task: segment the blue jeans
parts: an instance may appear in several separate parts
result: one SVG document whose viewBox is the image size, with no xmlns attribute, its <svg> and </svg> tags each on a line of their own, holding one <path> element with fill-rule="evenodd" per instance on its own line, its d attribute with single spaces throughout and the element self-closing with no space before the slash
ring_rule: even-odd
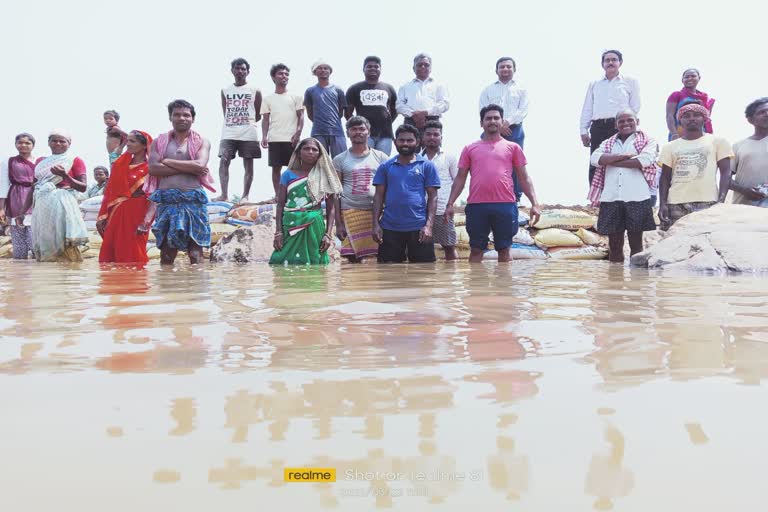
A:
<svg viewBox="0 0 768 512">
<path fill-rule="evenodd" d="M 347 150 L 346 138 L 345 136 L 323 135 L 311 135 L 321 142 L 332 158 L 342 153 Z"/>
<path fill-rule="evenodd" d="M 517 124 L 515 125 L 511 125 L 511 134 L 508 136 L 503 136 L 504 139 L 517 144 L 523 149 L 525 136 L 524 130 L 522 124 Z M 520 201 L 523 193 L 521 186 L 514 170 L 512 174 L 515 194 L 518 202 Z M 481 139 L 483 135 L 481 134 Z"/>
<path fill-rule="evenodd" d="M 383 152 L 389 156 L 391 154 L 393 141 L 391 137 L 369 137 L 368 142 L 369 147 Z"/>
</svg>

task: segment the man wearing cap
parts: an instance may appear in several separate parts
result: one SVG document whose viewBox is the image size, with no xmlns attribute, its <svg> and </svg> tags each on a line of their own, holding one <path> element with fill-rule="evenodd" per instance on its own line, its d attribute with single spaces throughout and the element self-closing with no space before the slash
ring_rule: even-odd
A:
<svg viewBox="0 0 768 512">
<path fill-rule="evenodd" d="M 617 50 L 606 50 L 601 57 L 601 64 L 605 72 L 604 77 L 589 84 L 582 110 L 580 126 L 581 139 L 584 146 L 590 148 L 590 154 L 594 153 L 603 141 L 616 134 L 615 118 L 618 113 L 629 108 L 638 115 L 641 106 L 638 82 L 634 79 L 621 75 L 619 70 L 623 63 L 623 54 Z M 591 185 L 596 167 L 590 164 L 588 178 Z"/>
<path fill-rule="evenodd" d="M 304 104 L 308 117 L 313 123 L 311 135 L 322 143 L 333 158 L 347 150 L 346 139 L 342 128 L 341 119 L 347 106 L 347 101 L 344 91 L 337 86 L 331 84 L 329 79 L 333 69 L 325 60 L 319 60 L 312 65 L 311 71 L 317 78 L 317 84 L 307 89 L 304 96 Z"/>
<path fill-rule="evenodd" d="M 708 208 L 718 202 L 724 202 L 729 189 L 731 180 L 730 159 L 734 156 L 729 143 L 725 139 L 704 132 L 704 127 L 710 113 L 703 105 L 692 103 L 679 108 L 677 118 L 684 130 L 681 137 L 665 145 L 660 152 L 659 161 L 662 165 L 662 174 L 659 186 L 660 203 L 659 214 L 661 229 L 666 230 L 681 218 L 690 213 Z M 719 186 L 716 181 L 718 169 L 720 173 Z"/>
</svg>

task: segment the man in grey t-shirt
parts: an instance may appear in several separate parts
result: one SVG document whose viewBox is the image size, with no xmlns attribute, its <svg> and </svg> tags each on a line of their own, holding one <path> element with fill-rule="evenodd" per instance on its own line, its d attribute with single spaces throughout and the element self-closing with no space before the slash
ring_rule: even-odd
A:
<svg viewBox="0 0 768 512">
<path fill-rule="evenodd" d="M 372 238 L 373 199 L 375 192 L 371 182 L 380 164 L 389 158 L 386 154 L 367 145 L 371 127 L 368 120 L 360 116 L 354 116 L 346 122 L 347 134 L 351 142 L 351 148 L 335 157 L 333 163 L 343 185 L 343 190 L 336 206 L 336 236 L 343 242 L 341 254 L 353 262 L 359 262 L 366 258 L 376 257 L 378 253 L 378 245 Z"/>
</svg>

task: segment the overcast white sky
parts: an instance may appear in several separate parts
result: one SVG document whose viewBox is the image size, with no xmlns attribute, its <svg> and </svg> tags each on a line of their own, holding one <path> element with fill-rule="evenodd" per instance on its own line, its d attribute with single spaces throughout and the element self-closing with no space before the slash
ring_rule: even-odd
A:
<svg viewBox="0 0 768 512">
<path fill-rule="evenodd" d="M 585 203 L 588 153 L 579 141 L 579 116 L 588 81 L 601 77 L 600 54 L 604 49 L 619 48 L 624 54 L 623 74 L 639 79 L 642 99 L 641 126 L 654 137 L 666 140 L 664 113 L 667 94 L 681 87 L 680 76 L 686 67 L 698 67 L 702 73 L 700 88 L 716 99 L 713 118 L 715 132 L 734 142 L 752 133 L 742 114 L 748 101 L 767 94 L 763 22 L 768 11 L 765 2 L 735 0 L 726 3 L 703 1 L 687 4 L 658 0 L 611 2 L 579 1 L 500 2 L 488 4 L 394 1 L 378 4 L 351 1 L 213 2 L 154 1 L 61 3 L 45 0 L 32 3 L 2 2 L 0 48 L 4 70 L 0 100 L 0 156 L 14 155 L 13 138 L 19 131 L 29 131 L 38 138 L 37 156 L 47 154 L 46 138 L 50 128 L 63 127 L 73 132 L 73 149 L 90 167 L 107 162 L 101 113 L 111 107 L 121 112 L 123 129 L 141 129 L 156 134 L 169 128 L 166 105 L 172 98 L 186 98 L 197 107 L 196 129 L 211 140 L 216 152 L 221 129 L 220 88 L 231 82 L 229 62 L 240 55 L 252 64 L 249 81 L 269 93 L 273 87 L 268 71 L 272 63 L 285 62 L 293 71 L 288 89 L 299 95 L 315 81 L 308 68 L 320 56 L 334 64 L 333 82 L 345 89 L 362 78 L 362 59 L 371 53 L 383 58 L 382 79 L 397 88 L 412 77 L 412 57 L 423 50 L 433 55 L 433 76 L 448 85 L 452 106 L 444 118 L 446 149 L 457 153 L 480 134 L 477 104 L 480 90 L 495 79 L 494 64 L 499 55 L 512 55 L 518 63 L 517 78 L 527 85 L 531 96 L 525 151 L 541 203 Z M 268 198 L 272 194 L 266 157 L 257 162 L 252 199 Z M 232 165 L 230 193 L 241 193 L 242 166 L 240 159 Z M 218 161 L 215 152 L 209 166 L 218 181 Z"/>
</svg>

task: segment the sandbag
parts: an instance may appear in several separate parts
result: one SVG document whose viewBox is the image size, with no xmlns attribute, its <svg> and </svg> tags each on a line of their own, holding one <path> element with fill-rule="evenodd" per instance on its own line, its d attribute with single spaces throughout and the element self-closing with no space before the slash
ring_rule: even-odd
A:
<svg viewBox="0 0 768 512">
<path fill-rule="evenodd" d="M 548 258 L 547 252 L 533 245 L 529 245 L 514 243 L 510 247 L 510 255 L 513 260 L 524 259 L 544 259 Z"/>
<path fill-rule="evenodd" d="M 518 225 L 521 226 L 527 226 L 529 222 L 529 216 L 525 213 L 521 211 L 518 211 Z"/>
<path fill-rule="evenodd" d="M 581 228 L 574 233 L 582 240 L 585 245 L 606 245 L 606 240 L 602 236 L 592 231 L 582 228 Z"/>
<path fill-rule="evenodd" d="M 89 232 L 89 240 L 87 244 L 91 249 L 100 249 L 103 241 L 101 237 L 98 233 L 94 232 Z"/>
<path fill-rule="evenodd" d="M 531 246 L 535 244 L 534 240 L 531 236 L 527 229 L 523 228 L 519 228 L 517 234 L 513 238 L 513 243 Z"/>
<path fill-rule="evenodd" d="M 234 204 L 229 202 L 221 201 L 212 201 L 206 204 L 207 214 L 227 213 L 233 208 Z"/>
<path fill-rule="evenodd" d="M 229 211 L 228 217 L 239 220 L 255 222 L 260 217 L 266 214 L 274 215 L 276 204 L 271 204 L 259 205 L 249 205 L 236 207 Z"/>
<path fill-rule="evenodd" d="M 549 257 L 553 259 L 574 260 L 600 260 L 608 258 L 608 250 L 602 247 L 590 246 L 583 246 L 581 247 L 557 247 L 553 248 L 548 251 Z"/>
<path fill-rule="evenodd" d="M 555 228 L 549 228 L 538 231 L 534 238 L 535 244 L 542 249 L 547 249 L 553 247 L 567 247 L 582 246 L 583 244 L 582 240 L 572 232 L 563 229 Z"/>
<path fill-rule="evenodd" d="M 85 212 L 88 211 L 93 211 L 97 212 L 100 210 L 103 198 L 103 194 L 98 196 L 95 196 L 87 199 L 81 202 L 79 206 L 81 210 Z"/>
<path fill-rule="evenodd" d="M 149 260 L 152 260 L 159 259 L 161 255 L 161 252 L 159 248 L 155 247 L 152 247 L 147 250 L 147 255 Z"/>
<path fill-rule="evenodd" d="M 222 237 L 236 230 L 236 227 L 228 224 L 213 224 L 210 226 L 211 232 L 211 245 L 215 245 Z"/>
<path fill-rule="evenodd" d="M 533 227 L 540 229 L 555 228 L 572 230 L 576 230 L 580 228 L 591 228 L 595 225 L 597 218 L 589 213 L 566 209 L 553 209 L 542 211 L 539 219 Z"/>
<path fill-rule="evenodd" d="M 455 229 L 457 237 L 457 246 L 465 249 L 469 249 L 469 237 L 468 233 L 464 224 L 460 225 L 456 225 Z"/>
<path fill-rule="evenodd" d="M 219 213 L 210 213 L 208 214 L 208 218 L 209 224 L 218 223 L 224 223 L 227 219 L 227 212 L 221 212 Z"/>
<path fill-rule="evenodd" d="M 7 245 L 11 243 L 11 237 L 9 236 L 0 236 L 0 247 Z"/>
<path fill-rule="evenodd" d="M 226 224 L 235 226 L 239 227 L 246 226 L 253 226 L 255 222 L 245 220 L 241 220 L 230 217 L 227 217 L 225 221 Z"/>
<path fill-rule="evenodd" d="M 0 258 L 8 258 L 12 256 L 12 252 L 13 248 L 11 244 L 7 244 L 0 247 Z"/>
</svg>

